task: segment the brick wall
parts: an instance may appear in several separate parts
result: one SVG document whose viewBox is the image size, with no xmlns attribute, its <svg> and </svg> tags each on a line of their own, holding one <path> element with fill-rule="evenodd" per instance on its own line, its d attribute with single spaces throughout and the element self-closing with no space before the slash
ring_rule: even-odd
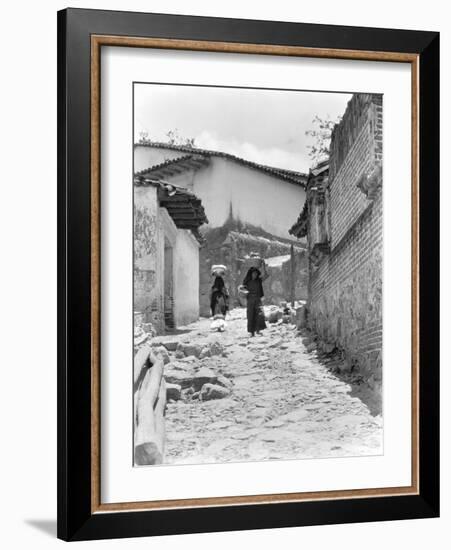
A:
<svg viewBox="0 0 451 550">
<path fill-rule="evenodd" d="M 330 244 L 333 249 L 340 241 L 346 232 L 358 218 L 371 201 L 355 187 L 362 175 L 369 172 L 375 161 L 382 158 L 382 111 L 381 96 L 366 94 L 355 94 L 349 103 L 347 110 L 340 124 L 336 126 L 332 136 L 330 161 L 329 166 L 331 240 Z M 378 152 L 379 157 L 376 156 L 376 147 L 380 148 Z"/>
<path fill-rule="evenodd" d="M 374 169 L 382 160 L 382 96 L 366 94 L 355 94 L 349 103 L 341 123 L 336 126 L 332 136 L 327 195 L 330 249 L 315 265 L 310 261 L 309 304 L 309 324 L 323 342 L 334 345 L 344 353 L 349 369 L 358 369 L 370 383 L 376 386 L 382 381 L 382 202 L 381 173 Z"/>
</svg>

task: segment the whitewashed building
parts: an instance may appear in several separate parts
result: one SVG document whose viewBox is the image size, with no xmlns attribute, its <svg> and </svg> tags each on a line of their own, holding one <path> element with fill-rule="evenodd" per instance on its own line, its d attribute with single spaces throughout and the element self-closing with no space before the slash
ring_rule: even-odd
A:
<svg viewBox="0 0 451 550">
<path fill-rule="evenodd" d="M 210 223 L 203 226 L 202 231 L 224 225 L 231 215 L 237 221 L 249 226 L 259 227 L 268 233 L 283 238 L 297 240 L 288 233 L 289 226 L 287 221 L 296 218 L 305 201 L 305 185 L 307 178 L 306 174 L 263 165 L 240 158 L 230 154 L 162 143 L 149 142 L 135 145 L 134 158 L 134 171 L 153 178 L 168 181 L 189 189 L 201 199 Z"/>
<path fill-rule="evenodd" d="M 298 214 L 305 202 L 305 192 L 306 174 L 260 164 L 226 153 L 164 143 L 147 142 L 136 144 L 134 150 L 134 174 L 180 186 L 192 192 L 202 201 L 208 220 L 199 230 L 206 239 L 206 244 L 200 251 L 200 312 L 206 316 L 209 311 L 209 294 L 211 279 L 209 271 L 211 263 L 224 262 L 229 266 L 228 283 L 232 298 L 236 298 L 236 290 L 242 276 L 236 251 L 230 251 L 230 232 L 244 244 L 240 249 L 238 256 L 255 249 L 257 237 L 261 240 L 257 250 L 266 257 L 289 255 L 291 243 L 295 246 L 298 257 L 305 244 L 289 234 L 290 223 Z M 280 290 L 282 272 L 273 269 L 279 280 L 269 280 L 267 284 L 268 290 L 274 287 L 273 295 L 279 298 L 287 294 L 284 289 Z M 304 291 L 298 283 L 297 298 L 304 298 Z"/>
<path fill-rule="evenodd" d="M 207 221 L 201 201 L 190 191 L 139 176 L 134 179 L 134 309 L 145 321 L 153 324 L 158 333 L 193 322 L 199 318 L 199 245 L 201 238 L 198 232 L 199 226 Z"/>
</svg>

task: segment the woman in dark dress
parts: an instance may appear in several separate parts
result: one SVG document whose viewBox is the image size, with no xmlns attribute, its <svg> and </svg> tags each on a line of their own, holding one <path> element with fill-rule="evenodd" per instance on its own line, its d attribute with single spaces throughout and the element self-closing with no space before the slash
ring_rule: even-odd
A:
<svg viewBox="0 0 451 550">
<path fill-rule="evenodd" d="M 225 316 L 228 309 L 228 301 L 229 295 L 223 279 L 221 276 L 216 276 L 211 291 L 210 308 L 213 316 L 219 313 L 217 310 L 218 303 L 219 304 L 220 314 Z"/>
<path fill-rule="evenodd" d="M 262 300 L 264 296 L 262 281 L 268 277 L 263 263 L 264 272 L 263 276 L 258 268 L 252 266 L 248 271 L 243 282 L 243 286 L 248 291 L 247 298 L 247 329 L 251 336 L 255 336 L 256 331 L 258 335 L 261 330 L 265 329 L 266 325 L 262 305 Z"/>
</svg>

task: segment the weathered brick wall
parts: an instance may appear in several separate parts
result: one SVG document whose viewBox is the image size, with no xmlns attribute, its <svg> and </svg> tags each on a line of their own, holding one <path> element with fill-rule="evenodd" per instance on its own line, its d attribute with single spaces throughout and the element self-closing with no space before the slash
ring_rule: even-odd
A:
<svg viewBox="0 0 451 550">
<path fill-rule="evenodd" d="M 357 185 L 367 174 L 371 174 L 375 164 L 382 161 L 382 96 L 359 94 L 352 97 L 342 121 L 332 134 L 328 195 L 330 234 L 330 251 L 322 258 L 317 267 L 310 263 L 309 301 L 309 322 L 311 327 L 325 343 L 334 345 L 344 352 L 348 367 L 358 369 L 369 382 L 377 387 L 382 381 L 382 189 L 377 186 L 369 199 Z"/>
<path fill-rule="evenodd" d="M 355 94 L 349 103 L 348 108 L 342 121 L 335 129 L 332 136 L 330 161 L 329 165 L 330 197 L 331 248 L 335 247 L 343 237 L 346 232 L 363 212 L 370 202 L 362 192 L 355 186 L 362 176 L 370 170 L 374 163 L 382 154 L 382 112 L 381 95 Z"/>
</svg>

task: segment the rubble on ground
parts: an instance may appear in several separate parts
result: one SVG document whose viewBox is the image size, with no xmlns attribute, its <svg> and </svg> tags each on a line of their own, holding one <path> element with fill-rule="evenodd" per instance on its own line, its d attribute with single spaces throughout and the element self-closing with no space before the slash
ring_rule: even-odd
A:
<svg viewBox="0 0 451 550">
<path fill-rule="evenodd" d="M 165 366 L 163 375 L 167 384 L 167 398 L 169 402 L 180 401 L 186 401 L 220 399 L 229 394 L 233 387 L 233 383 L 222 370 L 225 365 L 226 352 L 222 343 L 215 339 L 208 338 L 204 343 L 193 343 L 160 336 L 153 338 L 150 342 L 154 354 L 161 357 Z M 150 338 L 146 338 L 147 343 Z M 213 390 L 210 386 L 214 386 Z"/>
<path fill-rule="evenodd" d="M 261 335 L 250 338 L 246 329 L 246 312 L 245 308 L 232 310 L 227 318 L 228 324 L 225 333 L 211 334 L 209 319 L 202 319 L 177 333 L 150 338 L 151 350 L 163 358 L 168 403 L 166 411 L 167 463 L 178 464 L 297 458 L 362 456 L 380 453 L 382 441 L 381 418 L 368 402 L 367 387 L 332 342 L 322 342 L 304 326 L 305 308 L 303 303 L 290 308 L 288 324 L 281 319 L 287 305 L 263 307 L 268 318 L 271 311 L 278 311 L 276 323 L 269 323 Z"/>
<path fill-rule="evenodd" d="M 381 417 L 372 415 L 365 404 L 353 395 L 360 387 L 352 383 L 358 379 L 332 372 L 328 360 L 343 363 L 336 348 L 328 355 L 331 345 L 318 342 L 314 333 L 304 329 L 298 330 L 297 323 L 283 323 L 281 318 L 275 323 L 268 323 L 266 330 L 252 338 L 246 332 L 246 309 L 236 309 L 228 320 L 228 329 L 214 339 L 209 330 L 210 320 L 203 319 L 190 326 L 190 343 L 201 345 L 201 353 L 198 358 L 178 361 L 193 378 L 198 374 L 199 382 L 182 389 L 180 400 L 169 400 L 167 414 L 167 461 L 173 464 L 192 464 L 249 460 L 352 456 L 377 454 L 381 448 Z M 208 354 L 214 341 L 213 350 L 223 351 L 215 355 Z M 271 308 L 265 305 L 265 313 Z"/>
</svg>

